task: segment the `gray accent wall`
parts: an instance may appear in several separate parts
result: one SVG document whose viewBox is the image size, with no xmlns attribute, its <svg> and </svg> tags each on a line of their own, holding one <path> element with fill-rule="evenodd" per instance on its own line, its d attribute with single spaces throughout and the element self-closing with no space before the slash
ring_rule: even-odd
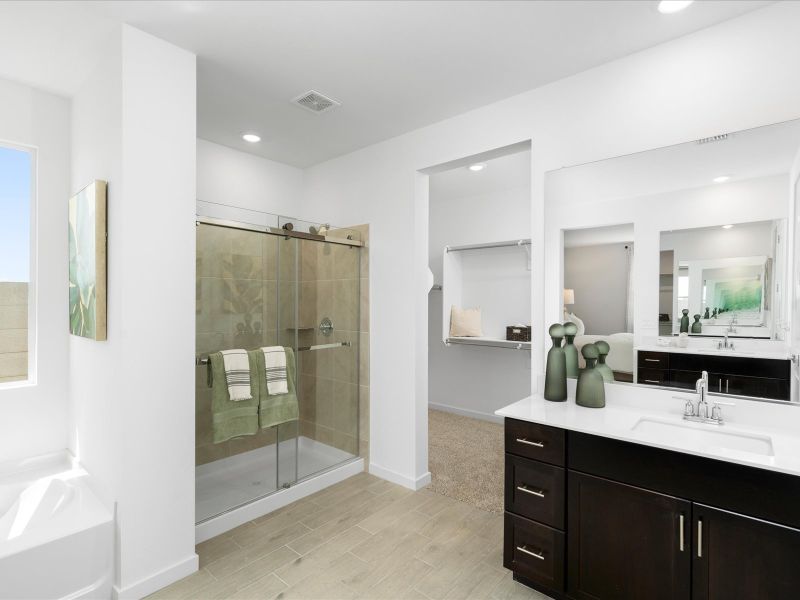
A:
<svg viewBox="0 0 800 600">
<path fill-rule="evenodd" d="M 626 309 L 626 289 L 627 285 L 625 243 L 608 244 L 565 248 L 564 275 L 564 288 L 575 290 L 575 304 L 566 307 L 568 311 L 575 314 L 584 321 L 586 334 L 606 335 L 626 331 L 625 321 Z"/>
</svg>

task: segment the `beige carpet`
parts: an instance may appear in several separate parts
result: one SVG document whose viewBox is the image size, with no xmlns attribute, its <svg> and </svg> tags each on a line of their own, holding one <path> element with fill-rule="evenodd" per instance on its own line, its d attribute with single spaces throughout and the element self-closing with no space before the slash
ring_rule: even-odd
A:
<svg viewBox="0 0 800 600">
<path fill-rule="evenodd" d="M 435 410 L 429 410 L 429 464 L 432 480 L 429 490 L 462 501 L 484 510 L 498 514 L 503 512 L 504 441 L 502 425 Z"/>
</svg>

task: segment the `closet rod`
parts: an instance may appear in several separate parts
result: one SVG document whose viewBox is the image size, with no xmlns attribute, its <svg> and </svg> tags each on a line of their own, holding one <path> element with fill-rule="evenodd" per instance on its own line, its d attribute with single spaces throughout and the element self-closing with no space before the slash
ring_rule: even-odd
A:
<svg viewBox="0 0 800 600">
<path fill-rule="evenodd" d="M 518 247 L 531 245 L 531 239 L 518 239 L 520 240 L 515 240 L 499 242 L 493 242 L 487 243 L 456 246 L 448 246 L 444 249 L 448 252 L 481 249 L 520 246 Z"/>
</svg>

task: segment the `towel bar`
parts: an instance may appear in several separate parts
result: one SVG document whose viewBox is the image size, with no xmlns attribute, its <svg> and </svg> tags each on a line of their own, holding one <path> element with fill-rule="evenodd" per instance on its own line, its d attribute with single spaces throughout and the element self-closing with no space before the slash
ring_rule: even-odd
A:
<svg viewBox="0 0 800 600">
<path fill-rule="evenodd" d="M 350 341 L 343 341 L 345 342 L 340 342 L 316 345 L 306 346 L 297 348 L 297 352 L 314 351 L 342 347 L 349 347 L 352 345 Z M 208 356 L 197 356 L 195 359 L 195 366 L 207 365 L 209 361 Z"/>
</svg>

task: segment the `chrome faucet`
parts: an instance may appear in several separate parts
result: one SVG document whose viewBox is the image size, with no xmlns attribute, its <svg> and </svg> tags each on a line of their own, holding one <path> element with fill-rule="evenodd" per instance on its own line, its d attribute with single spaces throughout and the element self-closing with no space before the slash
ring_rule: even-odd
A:
<svg viewBox="0 0 800 600">
<path fill-rule="evenodd" d="M 706 398 L 708 391 L 708 375 L 707 371 L 702 371 L 701 378 L 696 383 L 696 391 L 699 397 L 695 415 L 701 418 L 708 418 L 708 406 Z"/>
<path fill-rule="evenodd" d="M 733 313 L 729 322 L 728 330 L 727 331 L 732 333 L 736 333 L 737 331 L 736 327 L 735 327 L 738 323 L 737 313 Z"/>
<path fill-rule="evenodd" d="M 725 330 L 724 335 L 724 341 L 718 342 L 718 349 L 725 349 L 734 350 L 734 346 L 733 342 L 729 342 L 729 332 Z"/>
<path fill-rule="evenodd" d="M 707 399 L 708 391 L 708 373 L 703 371 L 700 379 L 697 380 L 695 389 L 698 395 L 698 401 L 696 406 L 694 405 L 691 397 L 682 398 L 678 396 L 674 397 L 685 401 L 685 405 L 683 419 L 689 421 L 718 425 L 723 425 L 723 421 L 721 405 L 735 406 L 735 404 L 716 400 L 712 400 L 713 405 L 710 417 L 708 413 L 708 403 Z"/>
</svg>

